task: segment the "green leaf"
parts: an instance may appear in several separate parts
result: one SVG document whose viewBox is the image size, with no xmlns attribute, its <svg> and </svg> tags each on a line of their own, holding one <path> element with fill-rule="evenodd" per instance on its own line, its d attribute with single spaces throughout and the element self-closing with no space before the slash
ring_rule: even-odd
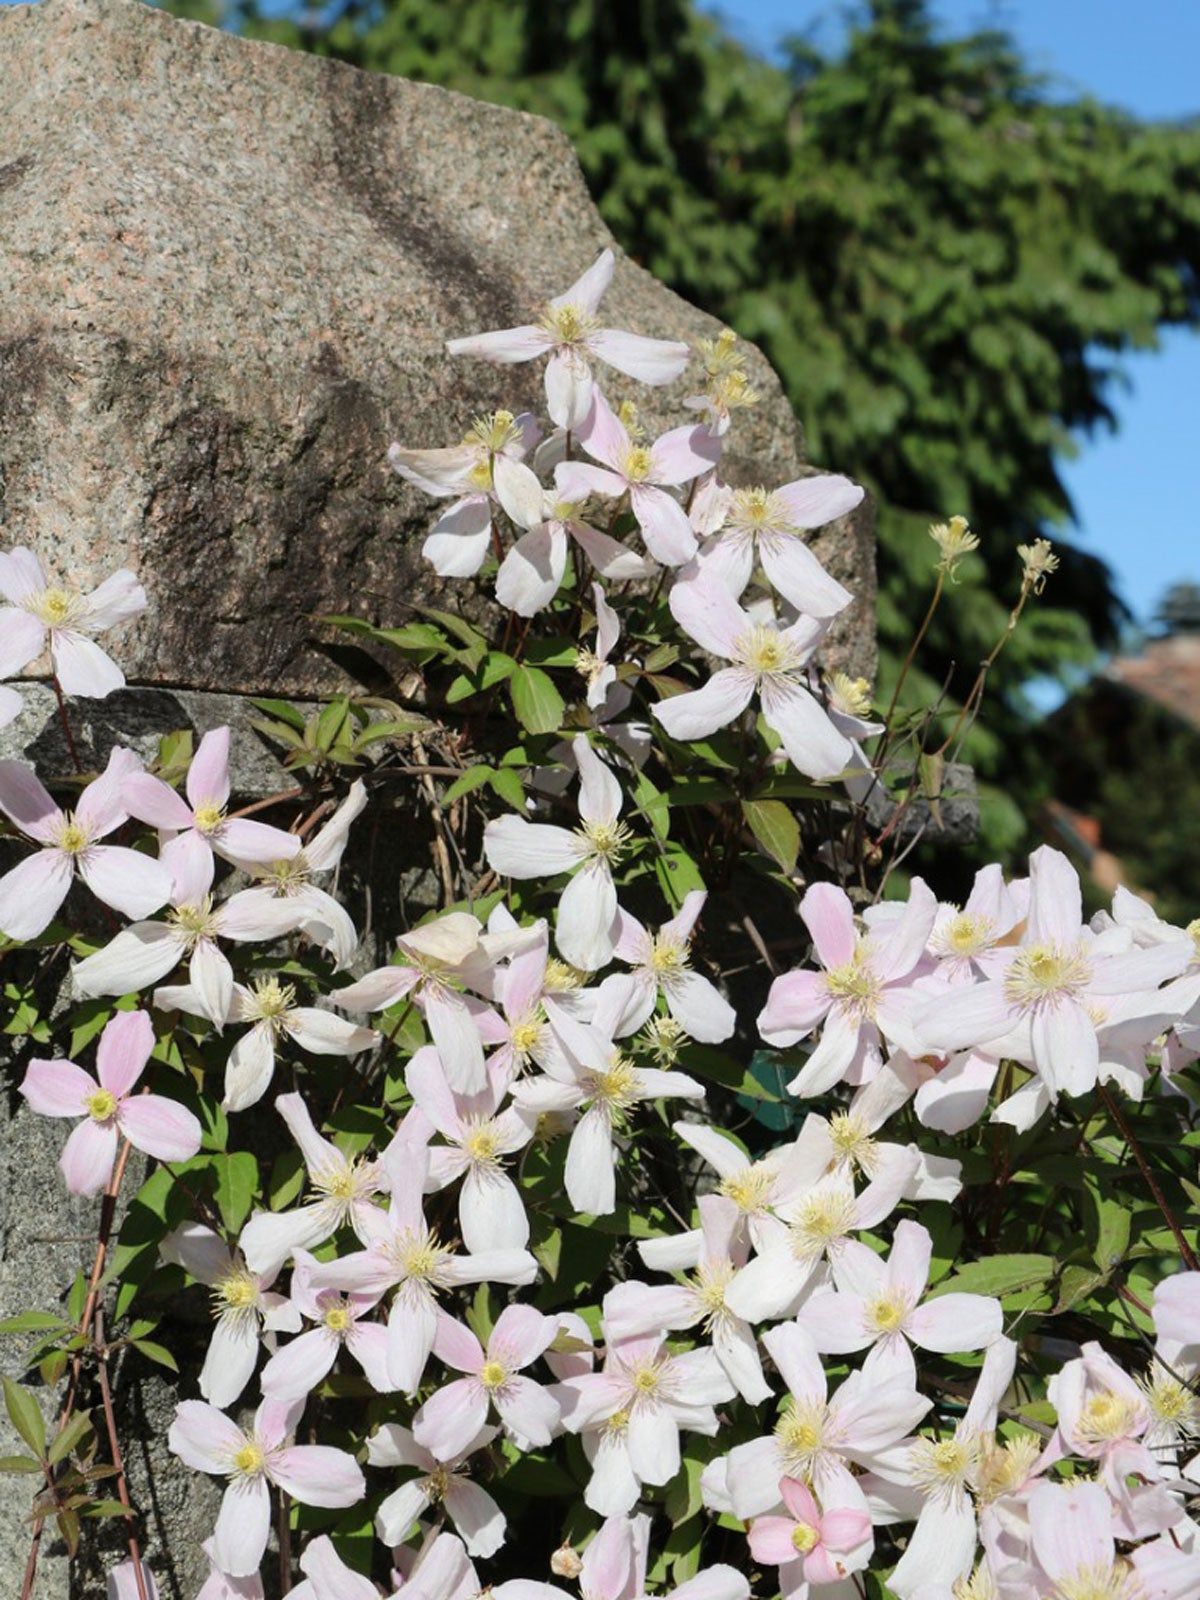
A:
<svg viewBox="0 0 1200 1600">
<path fill-rule="evenodd" d="M 30 1457 L 17 1455 L 13 1456 L 0 1457 L 0 1473 L 42 1473 L 42 1463 Z"/>
<path fill-rule="evenodd" d="M 72 1452 L 86 1435 L 91 1432 L 93 1425 L 90 1415 L 83 1413 L 77 1413 L 70 1418 L 51 1443 L 47 1460 L 52 1465 L 57 1464 Z"/>
<path fill-rule="evenodd" d="M 343 696 L 327 704 L 317 717 L 313 739 L 314 748 L 326 754 L 337 741 L 346 723 L 350 713 L 350 703 L 348 698 Z"/>
<path fill-rule="evenodd" d="M 930 1299 L 949 1292 L 962 1292 L 1000 1297 L 1044 1285 L 1055 1275 L 1059 1264 L 1053 1256 L 1032 1253 L 998 1255 L 965 1264 L 931 1291 Z"/>
<path fill-rule="evenodd" d="M 16 1333 L 43 1332 L 65 1328 L 71 1326 L 61 1317 L 53 1314 L 30 1310 L 0 1322 L 0 1333 Z"/>
<path fill-rule="evenodd" d="M 697 865 L 689 853 L 676 843 L 667 843 L 655 861 L 655 873 L 665 896 L 675 910 L 680 909 L 687 894 L 696 889 L 704 889 L 706 885 Z"/>
<path fill-rule="evenodd" d="M 46 1451 L 46 1432 L 44 1419 L 36 1399 L 30 1391 L 6 1376 L 2 1379 L 5 1403 L 9 1418 L 15 1430 L 21 1438 L 39 1458 L 44 1458 Z"/>
<path fill-rule="evenodd" d="M 539 668 L 522 666 L 513 673 L 509 681 L 509 692 L 514 713 L 523 728 L 530 733 L 543 734 L 557 731 L 562 725 L 565 709 L 563 700 L 550 677 Z"/>
<path fill-rule="evenodd" d="M 661 839 L 665 839 L 669 836 L 670 822 L 670 807 L 667 796 L 662 793 L 643 772 L 638 774 L 633 797 L 636 805 L 647 818 L 655 834 Z"/>
<path fill-rule="evenodd" d="M 523 814 L 525 810 L 526 800 L 525 788 L 518 774 L 510 768 L 502 768 L 490 772 L 489 781 L 492 789 L 511 809 Z"/>
<path fill-rule="evenodd" d="M 742 805 L 743 815 L 757 841 L 771 858 L 788 874 L 796 868 L 800 844 L 799 824 L 789 807 L 779 800 L 743 800 Z"/>
<path fill-rule="evenodd" d="M 133 1339 L 129 1342 L 147 1359 L 172 1371 L 178 1373 L 179 1369 L 175 1358 L 170 1351 L 159 1343 L 142 1339 Z"/>
<path fill-rule="evenodd" d="M 232 1154 L 218 1154 L 211 1159 L 216 1179 L 214 1196 L 224 1224 L 230 1233 L 237 1233 L 249 1215 L 258 1184 L 258 1159 L 250 1152 L 236 1152 Z"/>
<path fill-rule="evenodd" d="M 1093 1259 L 1101 1273 L 1107 1273 L 1123 1259 L 1130 1245 L 1132 1220 L 1129 1208 L 1118 1199 L 1105 1193 L 1101 1180 L 1095 1174 L 1089 1173 L 1084 1180 L 1087 1228 Z"/>
<path fill-rule="evenodd" d="M 487 784 L 491 779 L 493 769 L 484 764 L 477 764 L 466 769 L 460 777 L 456 778 L 444 792 L 442 798 L 442 804 L 446 807 L 452 805 L 455 801 Z"/>
</svg>

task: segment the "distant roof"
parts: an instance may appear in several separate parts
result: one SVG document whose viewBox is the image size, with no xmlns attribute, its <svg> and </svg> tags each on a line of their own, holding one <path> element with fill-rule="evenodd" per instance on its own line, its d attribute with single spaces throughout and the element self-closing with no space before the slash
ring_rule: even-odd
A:
<svg viewBox="0 0 1200 1600">
<path fill-rule="evenodd" d="M 1149 641 L 1142 652 L 1135 656 L 1117 657 L 1108 667 L 1106 677 L 1163 706 L 1193 726 L 1200 729 L 1200 634 L 1180 633 Z"/>
</svg>

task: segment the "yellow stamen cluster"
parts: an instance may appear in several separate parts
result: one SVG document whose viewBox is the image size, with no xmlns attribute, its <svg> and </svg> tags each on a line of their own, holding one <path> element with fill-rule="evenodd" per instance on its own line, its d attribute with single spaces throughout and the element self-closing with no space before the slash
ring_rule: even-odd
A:
<svg viewBox="0 0 1200 1600">
<path fill-rule="evenodd" d="M 829 701 L 832 708 L 846 715 L 865 719 L 871 713 L 871 683 L 864 677 L 851 678 L 848 674 L 834 671 L 826 680 Z"/>
<path fill-rule="evenodd" d="M 118 1099 L 110 1090 L 99 1088 L 85 1098 L 84 1104 L 89 1116 L 98 1122 L 106 1122 L 114 1116 L 118 1108 Z"/>
<path fill-rule="evenodd" d="M 955 515 L 946 523 L 930 525 L 929 535 L 940 551 L 940 557 L 936 568 L 954 581 L 958 563 L 968 554 L 978 549 L 980 540 L 970 531 L 966 517 Z"/>
<path fill-rule="evenodd" d="M 544 991 L 551 994 L 572 992 L 582 987 L 586 980 L 585 974 L 556 957 L 550 957 L 547 962 L 543 978 Z"/>
<path fill-rule="evenodd" d="M 587 845 L 592 856 L 611 865 L 620 860 L 632 844 L 632 835 L 628 825 L 620 823 L 585 822 L 578 831 L 578 835 Z"/>
<path fill-rule="evenodd" d="M 474 419 L 462 443 L 479 447 L 490 454 L 499 453 L 520 438 L 520 430 L 512 413 L 501 409 L 489 414 L 482 415 Z"/>
<path fill-rule="evenodd" d="M 1116 1441 L 1129 1435 L 1138 1424 L 1140 1407 L 1131 1396 L 1118 1394 L 1112 1391 L 1100 1391 L 1089 1398 L 1082 1407 L 1076 1426 L 1076 1433 L 1091 1444 L 1102 1444 Z"/>
<path fill-rule="evenodd" d="M 867 946 L 861 941 L 848 962 L 830 970 L 825 975 L 825 983 L 831 998 L 842 1002 L 847 1009 L 860 1017 L 873 1018 L 882 989 L 882 985 L 872 966 Z"/>
<path fill-rule="evenodd" d="M 634 1393 L 634 1405 L 639 1401 L 652 1399 L 660 1393 L 664 1382 L 666 1362 L 660 1360 L 641 1363 L 629 1370 L 629 1381 Z"/>
<path fill-rule="evenodd" d="M 523 1062 L 528 1060 L 544 1036 L 546 1026 L 545 1015 L 539 1005 L 515 1021 L 510 1028 L 510 1042 L 515 1055 Z"/>
<path fill-rule="evenodd" d="M 222 807 L 212 803 L 207 803 L 196 807 L 193 813 L 193 820 L 195 828 L 203 835 L 208 836 L 215 832 L 221 825 L 224 819 L 224 812 Z"/>
<path fill-rule="evenodd" d="M 495 1167 L 498 1163 L 497 1159 L 501 1136 L 493 1119 L 481 1119 L 468 1128 L 462 1142 L 462 1148 L 473 1163 L 480 1166 Z"/>
<path fill-rule="evenodd" d="M 364 1197 L 376 1186 L 376 1171 L 374 1163 L 360 1158 L 343 1162 L 333 1163 L 312 1173 L 310 1182 L 313 1190 L 348 1207 L 354 1201 Z"/>
<path fill-rule="evenodd" d="M 633 400 L 624 400 L 619 404 L 616 414 L 619 421 L 630 437 L 632 441 L 637 442 L 645 437 L 646 431 L 644 424 L 640 421 L 639 408 Z"/>
<path fill-rule="evenodd" d="M 641 483 L 648 479 L 653 468 L 653 457 L 649 447 L 642 445 L 633 445 L 626 453 L 621 464 L 623 475 L 630 483 Z"/>
<path fill-rule="evenodd" d="M 668 1069 L 674 1065 L 684 1047 L 690 1042 L 688 1034 L 672 1015 L 654 1016 L 634 1041 L 634 1048 L 649 1056 L 659 1067 Z"/>
<path fill-rule="evenodd" d="M 90 836 L 85 826 L 77 821 L 73 813 L 67 812 L 58 827 L 55 842 L 59 850 L 71 856 L 78 856 L 88 847 Z"/>
<path fill-rule="evenodd" d="M 868 1303 L 865 1309 L 865 1319 L 867 1326 L 879 1335 L 888 1335 L 900 1330 L 911 1308 L 908 1297 L 896 1292 L 882 1294 Z"/>
<path fill-rule="evenodd" d="M 819 1541 L 819 1530 L 810 1524 L 803 1522 L 798 1522 L 794 1525 L 791 1535 L 791 1543 L 798 1553 L 806 1554 L 812 1551 Z"/>
<path fill-rule="evenodd" d="M 1156 1370 L 1138 1382 L 1156 1422 L 1177 1434 L 1191 1436 L 1200 1430 L 1200 1399 L 1192 1390 L 1165 1371 Z"/>
<path fill-rule="evenodd" d="M 720 414 L 726 414 L 735 409 L 750 406 L 757 403 L 760 397 L 751 384 L 744 368 L 744 358 L 737 346 L 736 334 L 725 328 L 715 340 L 700 340 L 697 347 L 702 359 L 707 380 L 705 394 L 713 410 Z"/>
<path fill-rule="evenodd" d="M 284 1014 L 294 1008 L 296 996 L 295 986 L 284 984 L 274 977 L 256 981 L 253 990 L 253 1011 L 260 1020 L 272 1022 L 277 1025 Z"/>
<path fill-rule="evenodd" d="M 23 603 L 23 608 L 50 628 L 62 627 L 78 619 L 86 609 L 86 603 L 83 597 L 56 586 L 49 586 Z"/>
<path fill-rule="evenodd" d="M 1132 1569 L 1124 1561 L 1118 1560 L 1106 1566 L 1091 1566 L 1081 1569 L 1069 1578 L 1059 1578 L 1051 1592 L 1052 1600 L 1137 1600 L 1145 1592 Z"/>
<path fill-rule="evenodd" d="M 956 1581 L 952 1588 L 953 1600 L 998 1600 L 998 1592 L 995 1581 L 985 1564 L 980 1564 L 972 1575 Z"/>
<path fill-rule="evenodd" d="M 345 1303 L 330 1306 L 324 1313 L 322 1319 L 325 1326 L 339 1335 L 347 1332 L 351 1323 L 350 1311 Z"/>
<path fill-rule="evenodd" d="M 617 1052 L 613 1056 L 606 1072 L 594 1075 L 591 1080 L 591 1099 L 596 1103 L 603 1105 L 611 1115 L 619 1116 L 628 1110 L 636 1101 L 637 1073 L 632 1061 Z"/>
<path fill-rule="evenodd" d="M 667 979 L 681 975 L 688 968 L 689 942 L 680 940 L 668 934 L 660 933 L 653 938 L 647 964 L 660 979 Z"/>
<path fill-rule="evenodd" d="M 497 1390 L 507 1382 L 509 1375 L 508 1371 L 502 1363 L 494 1359 L 488 1359 L 482 1366 L 479 1373 L 479 1380 L 483 1387 L 490 1392 Z"/>
<path fill-rule="evenodd" d="M 728 1261 L 700 1265 L 695 1275 L 695 1289 L 705 1309 L 705 1331 L 711 1332 L 713 1325 L 728 1315 L 725 1302 L 726 1291 L 733 1276 L 734 1269 Z"/>
<path fill-rule="evenodd" d="M 390 1252 L 406 1278 L 437 1286 L 444 1260 L 449 1252 L 442 1246 L 436 1233 L 429 1231 L 422 1233 L 407 1232 L 391 1246 Z"/>
<path fill-rule="evenodd" d="M 994 927 L 992 920 L 986 916 L 959 911 L 941 928 L 935 932 L 931 941 L 934 949 L 949 957 L 971 957 L 987 949 L 993 939 Z"/>
<path fill-rule="evenodd" d="M 875 1143 L 862 1117 L 854 1112 L 838 1112 L 831 1117 L 829 1123 L 829 1133 L 835 1152 L 844 1160 L 868 1174 L 875 1163 Z"/>
<path fill-rule="evenodd" d="M 581 345 L 598 330 L 600 325 L 596 318 L 578 303 L 568 303 L 548 307 L 541 317 L 539 325 L 559 346 L 574 347 Z"/>
<path fill-rule="evenodd" d="M 1006 1494 L 1017 1492 L 1026 1482 L 1043 1448 L 1042 1442 L 1036 1435 L 1021 1432 L 1001 1444 L 993 1436 L 980 1442 L 978 1465 L 976 1475 L 976 1492 L 981 1503 L 987 1504 Z"/>
<path fill-rule="evenodd" d="M 762 534 L 794 532 L 794 525 L 785 503 L 777 493 L 760 486 L 733 492 L 725 525 L 737 531 L 755 535 Z"/>
<path fill-rule="evenodd" d="M 168 918 L 179 930 L 184 937 L 186 948 L 190 950 L 203 939 L 215 937 L 217 926 L 211 896 L 206 896 L 196 903 L 179 907 L 168 914 Z"/>
<path fill-rule="evenodd" d="M 758 1163 L 741 1169 L 725 1177 L 718 1186 L 718 1192 L 733 1201 L 742 1213 L 748 1215 L 758 1214 L 766 1210 L 769 1204 L 775 1176 L 773 1169 L 767 1163 Z"/>
<path fill-rule="evenodd" d="M 818 1190 L 805 1197 L 798 1206 L 796 1215 L 789 1226 L 793 1251 L 799 1259 L 807 1260 L 822 1253 L 829 1246 L 855 1230 L 855 1200 L 852 1193 L 836 1189 Z"/>
<path fill-rule="evenodd" d="M 242 1318 L 256 1311 L 260 1296 L 259 1286 L 254 1278 L 244 1266 L 234 1265 L 213 1283 L 211 1294 L 213 1315 L 219 1317 L 230 1314 Z"/>
<path fill-rule="evenodd" d="M 589 649 L 581 647 L 576 651 L 575 662 L 575 671 L 590 684 L 594 683 L 607 664 L 596 653 Z"/>
<path fill-rule="evenodd" d="M 756 624 L 734 641 L 735 656 L 760 677 L 764 677 L 786 672 L 797 663 L 797 654 L 793 645 L 774 627 L 767 624 Z"/>
<path fill-rule="evenodd" d="M 787 1475 L 809 1480 L 818 1457 L 824 1446 L 824 1436 L 828 1415 L 827 1408 L 822 1401 L 792 1401 L 777 1423 L 774 1432 Z"/>
<path fill-rule="evenodd" d="M 1091 966 L 1080 946 L 1063 946 L 1045 943 L 1020 950 L 1007 970 L 1004 981 L 1005 995 L 1012 1004 L 1026 1010 L 1034 1009 L 1044 1002 L 1078 995 L 1085 987 L 1091 976 Z"/>
<path fill-rule="evenodd" d="M 234 1474 L 245 1477 L 254 1477 L 261 1474 L 266 1464 L 265 1454 L 256 1441 L 248 1438 L 233 1456 Z"/>
<path fill-rule="evenodd" d="M 966 1431 L 940 1440 L 920 1438 L 910 1447 L 908 1456 L 910 1473 L 914 1484 L 928 1495 L 943 1499 L 961 1497 L 974 1482 L 979 1460 L 980 1447 L 978 1436 Z"/>
<path fill-rule="evenodd" d="M 277 898 L 288 897 L 309 880 L 311 870 L 302 849 L 296 856 L 290 859 L 276 861 L 256 869 Z"/>
<path fill-rule="evenodd" d="M 1016 548 L 1022 564 L 1022 593 L 1042 594 L 1047 578 L 1059 568 L 1059 558 L 1053 554 L 1051 541 L 1040 537 L 1031 545 L 1020 545 Z"/>
</svg>

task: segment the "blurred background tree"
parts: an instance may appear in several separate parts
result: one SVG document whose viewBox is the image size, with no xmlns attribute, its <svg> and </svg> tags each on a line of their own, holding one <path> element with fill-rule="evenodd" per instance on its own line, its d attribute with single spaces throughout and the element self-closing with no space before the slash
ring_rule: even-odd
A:
<svg viewBox="0 0 1200 1600">
<path fill-rule="evenodd" d="M 601 211 L 624 248 L 672 286 L 763 347 L 779 372 L 806 431 L 811 459 L 864 481 L 879 501 L 881 698 L 885 701 L 932 579 L 929 521 L 965 514 L 983 542 L 937 619 L 905 695 L 916 704 L 946 681 L 963 691 L 999 632 L 1017 586 L 1016 546 L 1044 533 L 1054 537 L 1063 564 L 991 678 L 990 701 L 965 750 L 984 780 L 984 855 L 1010 856 L 1027 845 L 1043 747 L 1027 690 L 1041 678 L 1077 679 L 1117 637 L 1126 613 L 1102 561 L 1057 539 L 1072 510 L 1056 463 L 1073 450 L 1072 433 L 1111 424 L 1119 353 L 1152 346 L 1163 324 L 1195 323 L 1200 305 L 1200 127 L 1144 123 L 1089 99 L 1062 103 L 999 31 L 949 39 L 935 31 L 924 0 L 874 0 L 861 8 L 841 54 L 825 55 L 794 39 L 781 66 L 756 58 L 690 0 L 342 0 L 320 10 L 261 8 L 254 1 L 176 0 L 180 11 L 263 37 L 539 113 L 558 121 L 572 138 Z"/>
</svg>

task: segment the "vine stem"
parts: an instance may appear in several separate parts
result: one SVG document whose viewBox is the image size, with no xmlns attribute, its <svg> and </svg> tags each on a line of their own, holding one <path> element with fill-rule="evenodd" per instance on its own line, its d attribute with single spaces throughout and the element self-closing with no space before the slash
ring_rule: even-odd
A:
<svg viewBox="0 0 1200 1600">
<path fill-rule="evenodd" d="M 51 679 L 57 702 L 58 716 L 70 757 L 76 773 L 82 773 L 84 769 L 74 738 L 66 708 L 66 702 L 58 676 L 54 674 Z"/>
<path fill-rule="evenodd" d="M 1190 1271 L 1200 1270 L 1200 1260 L 1189 1244 L 1152 1171 L 1125 1115 L 1107 1085 L 1098 1085 L 1099 1093 L 1109 1115 L 1124 1139 L 1175 1241 L 1182 1261 Z"/>
<path fill-rule="evenodd" d="M 125 1509 L 128 1547 L 133 1565 L 138 1600 L 148 1600 L 139 1544 L 135 1530 L 135 1513 L 129 1496 L 124 1463 L 119 1441 L 108 1373 L 108 1353 L 102 1307 L 97 1303 L 95 1310 L 95 1323 L 98 1352 L 98 1376 L 112 1463 L 116 1471 L 116 1486 L 118 1498 Z"/>
</svg>

